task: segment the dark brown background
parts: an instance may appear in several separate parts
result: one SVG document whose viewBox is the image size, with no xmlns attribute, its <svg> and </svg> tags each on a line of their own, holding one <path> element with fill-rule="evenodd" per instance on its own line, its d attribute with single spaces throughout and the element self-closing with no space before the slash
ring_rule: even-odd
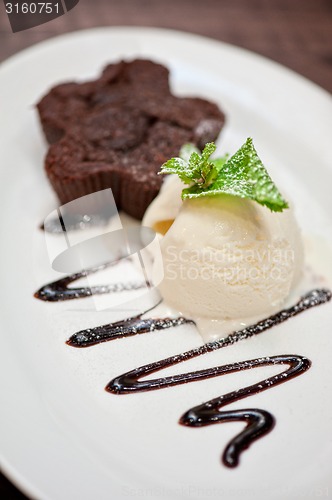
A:
<svg viewBox="0 0 332 500">
<path fill-rule="evenodd" d="M 332 0 L 80 0 L 79 4 L 71 11 L 65 15 L 48 23 L 32 29 L 12 34 L 2 1 L 0 5 L 0 62 L 20 50 L 33 44 L 65 32 L 98 26 L 134 25 L 171 28 L 200 34 L 249 49 L 277 61 L 310 79 L 327 90 L 332 91 Z M 0 498 L 5 499 L 21 499 L 25 498 L 0 474 Z"/>
</svg>

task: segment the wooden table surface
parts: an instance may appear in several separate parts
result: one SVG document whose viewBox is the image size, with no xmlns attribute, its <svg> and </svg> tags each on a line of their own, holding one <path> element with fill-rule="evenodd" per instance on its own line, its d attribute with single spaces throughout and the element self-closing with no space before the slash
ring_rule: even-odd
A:
<svg viewBox="0 0 332 500">
<path fill-rule="evenodd" d="M 0 62 L 24 48 L 46 39 L 66 32 L 98 26 L 149 26 L 169 28 L 195 33 L 233 44 L 254 51 L 280 63 L 303 75 L 327 90 L 332 92 L 332 0 L 80 0 L 79 4 L 70 12 L 46 24 L 22 32 L 12 33 L 3 3 L 0 4 Z M 2 499 L 26 499 L 5 477 L 0 475 L 0 495 Z"/>
<path fill-rule="evenodd" d="M 256 52 L 277 61 L 303 75 L 328 90 L 332 91 L 332 0 L 80 0 L 79 4 L 71 11 L 55 20 L 35 28 L 13 34 L 1 1 L 0 10 L 0 61 L 30 45 L 65 32 L 97 26 L 137 25 L 170 28 L 196 33 L 227 42 Z"/>
</svg>

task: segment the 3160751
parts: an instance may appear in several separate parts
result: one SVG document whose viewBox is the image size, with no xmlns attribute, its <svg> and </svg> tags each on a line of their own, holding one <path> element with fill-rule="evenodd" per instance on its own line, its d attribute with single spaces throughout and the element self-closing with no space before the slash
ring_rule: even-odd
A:
<svg viewBox="0 0 332 500">
<path fill-rule="evenodd" d="M 59 2 L 55 3 L 49 2 L 16 3 L 7 2 L 5 5 L 7 15 L 12 13 L 21 14 L 19 13 L 26 14 L 33 14 L 37 13 L 39 14 L 43 13 L 50 14 L 54 13 L 59 14 Z"/>
</svg>

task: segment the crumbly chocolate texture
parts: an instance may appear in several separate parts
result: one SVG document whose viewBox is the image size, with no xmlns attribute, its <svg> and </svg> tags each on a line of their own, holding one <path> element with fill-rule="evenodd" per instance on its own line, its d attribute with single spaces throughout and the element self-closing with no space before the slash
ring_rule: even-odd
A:
<svg viewBox="0 0 332 500">
<path fill-rule="evenodd" d="M 161 65 L 145 60 L 135 60 L 131 62 L 121 62 L 107 66 L 98 80 L 82 83 L 71 82 L 55 86 L 37 105 L 44 132 L 50 146 L 45 163 L 47 175 L 62 204 L 99 190 L 111 188 L 118 208 L 139 219 L 143 217 L 145 210 L 161 188 L 162 178 L 156 174 L 168 158 L 176 156 L 184 143 L 192 142 L 202 149 L 205 143 L 216 139 L 224 123 L 224 115 L 215 104 L 201 98 L 179 98 L 172 95 L 169 87 L 168 70 Z"/>
</svg>

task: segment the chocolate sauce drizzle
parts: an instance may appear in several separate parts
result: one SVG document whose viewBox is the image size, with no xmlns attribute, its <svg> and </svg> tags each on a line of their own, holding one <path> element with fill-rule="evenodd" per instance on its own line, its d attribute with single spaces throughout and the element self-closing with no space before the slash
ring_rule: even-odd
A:
<svg viewBox="0 0 332 500">
<path fill-rule="evenodd" d="M 109 324 L 80 331 L 71 336 L 69 340 L 66 343 L 71 346 L 76 347 L 86 347 L 103 342 L 136 335 L 146 333 L 153 331 L 164 330 L 173 327 L 179 326 L 188 323 L 194 324 L 194 321 L 184 317 L 170 318 L 162 318 L 154 319 L 152 318 L 142 319 L 142 315 L 147 313 L 149 311 L 146 311 L 139 315 L 123 320 Z"/>
<path fill-rule="evenodd" d="M 114 266 L 119 263 L 119 258 L 113 262 L 101 265 L 100 266 L 72 274 L 43 286 L 34 295 L 35 298 L 48 302 L 55 302 L 71 300 L 79 298 L 89 297 L 93 295 L 98 295 L 112 293 L 116 293 L 124 291 L 131 291 L 143 288 L 150 284 L 146 282 L 139 282 L 119 283 L 108 285 L 101 285 L 90 287 L 79 287 L 73 288 L 69 287 L 70 284 L 80 279 L 92 274 L 103 270 L 109 267 Z"/>
<path fill-rule="evenodd" d="M 85 230 L 97 226 L 106 226 L 110 219 L 112 215 L 108 214 L 104 214 L 100 213 L 87 215 L 88 214 L 71 214 L 67 213 L 65 216 L 66 222 L 65 227 L 61 216 L 48 219 L 46 225 L 44 221 L 44 223 L 40 224 L 39 228 L 43 231 L 54 234 L 61 234 L 65 231 Z"/>
<path fill-rule="evenodd" d="M 147 333 L 157 330 L 161 330 L 176 326 L 180 326 L 185 323 L 190 323 L 195 324 L 193 320 L 182 317 L 174 318 L 142 318 L 149 311 L 145 311 L 140 315 L 113 323 L 103 325 L 98 327 L 81 330 L 70 337 L 66 344 L 76 347 L 86 347 L 118 338 L 132 336 L 136 334 Z M 178 355 L 183 360 L 203 354 L 251 337 L 279 324 L 292 317 L 312 307 L 329 301 L 331 297 L 331 291 L 323 289 L 318 289 L 310 292 L 301 298 L 294 306 L 283 310 L 253 325 L 233 333 L 224 338 L 213 342 L 207 343 L 191 351 Z"/>
<path fill-rule="evenodd" d="M 233 421 L 243 421 L 247 424 L 244 430 L 234 437 L 227 445 L 222 457 L 223 464 L 230 468 L 238 466 L 240 453 L 248 448 L 252 443 L 272 430 L 275 423 L 274 417 L 267 411 L 260 409 L 245 409 L 226 411 L 219 411 L 225 406 L 251 395 L 261 392 L 291 379 L 301 374 L 311 366 L 311 362 L 307 358 L 296 355 L 286 355 L 266 357 L 255 359 L 167 377 L 140 382 L 140 378 L 182 362 L 184 355 L 188 360 L 194 352 L 196 357 L 196 349 L 181 355 L 177 355 L 130 371 L 114 379 L 107 385 L 106 390 L 114 394 L 121 394 L 160 389 L 186 383 L 215 377 L 258 367 L 278 364 L 289 365 L 289 368 L 274 376 L 264 379 L 257 383 L 210 400 L 189 410 L 180 418 L 179 423 L 186 426 L 198 427 Z"/>
<path fill-rule="evenodd" d="M 253 325 L 236 332 L 226 337 L 191 350 L 132 370 L 114 379 L 107 385 L 106 390 L 114 394 L 125 394 L 143 391 L 149 391 L 214 377 L 258 367 L 279 364 L 289 366 L 283 372 L 254 384 L 229 393 L 208 401 L 187 411 L 179 420 L 180 424 L 192 427 L 197 427 L 232 421 L 244 421 L 246 425 L 245 429 L 233 438 L 226 447 L 222 457 L 223 464 L 228 467 L 237 467 L 239 460 L 240 454 L 259 438 L 271 431 L 275 424 L 275 418 L 265 410 L 253 408 L 228 411 L 219 410 L 229 404 L 271 388 L 301 374 L 309 368 L 311 363 L 307 358 L 297 355 L 285 355 L 266 357 L 225 365 L 183 374 L 142 381 L 140 379 L 154 373 L 187 360 L 230 345 L 258 334 L 310 308 L 331 300 L 331 292 L 323 289 L 312 291 L 301 298 L 297 304 Z M 84 330 L 73 335 L 67 343 L 78 347 L 82 347 L 119 338 L 180 325 L 192 321 L 182 317 L 175 319 L 165 318 L 161 319 L 141 318 L 147 311 L 141 315 L 125 320 L 92 329 Z"/>
<path fill-rule="evenodd" d="M 285 382 L 303 373 L 310 368 L 312 362 L 303 356 L 290 354 L 259 358 L 156 379 L 139 380 L 144 377 L 177 364 L 228 346 L 261 333 L 312 307 L 328 302 L 332 295 L 330 291 L 325 289 L 318 289 L 309 292 L 293 306 L 283 310 L 253 325 L 233 333 L 222 339 L 208 343 L 180 354 L 139 367 L 115 378 L 106 386 L 106 390 L 113 394 L 125 394 L 146 391 L 150 391 L 229 374 L 258 367 L 274 365 L 289 365 L 281 373 L 264 379 L 257 383 L 220 396 L 190 409 L 180 418 L 179 424 L 191 427 L 198 427 L 233 421 L 242 421 L 246 423 L 244 430 L 235 436 L 227 445 L 222 457 L 224 465 L 231 468 L 238 466 L 240 454 L 259 438 L 271 431 L 275 424 L 275 418 L 265 410 L 253 408 L 227 411 L 220 411 L 227 405 Z M 172 318 L 142 318 L 153 308 L 136 316 L 101 326 L 80 331 L 71 336 L 66 344 L 76 347 L 85 347 L 116 339 L 154 331 L 163 330 L 188 323 L 194 324 L 193 320 L 182 317 Z M 100 286 L 88 288 L 68 288 L 69 283 L 103 269 L 108 265 L 98 267 L 68 276 L 43 287 L 35 294 L 36 298 L 48 301 L 61 301 L 103 293 L 110 293 L 125 290 L 131 290 L 143 287 L 146 283 L 136 284 Z"/>
</svg>

